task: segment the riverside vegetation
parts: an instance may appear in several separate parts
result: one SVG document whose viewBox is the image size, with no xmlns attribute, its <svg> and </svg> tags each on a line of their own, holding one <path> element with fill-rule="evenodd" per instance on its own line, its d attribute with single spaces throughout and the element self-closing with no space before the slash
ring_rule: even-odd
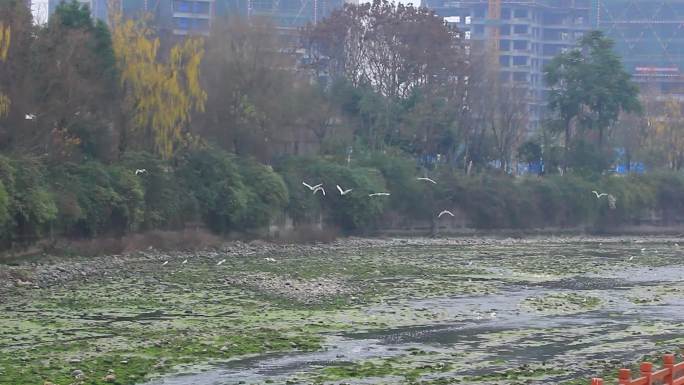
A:
<svg viewBox="0 0 684 385">
<path fill-rule="evenodd" d="M 180 229 L 187 223 L 201 222 L 217 233 L 257 231 L 285 212 L 299 223 L 309 223 L 321 215 L 329 225 L 350 233 L 371 232 L 379 226 L 385 212 L 395 212 L 420 220 L 430 220 L 443 208 L 459 208 L 477 229 L 592 226 L 598 228 L 637 223 L 643 216 L 652 212 L 662 213 L 666 220 L 675 220 L 684 214 L 684 176 L 673 173 L 655 173 L 622 177 L 608 176 L 591 180 L 576 177 L 516 178 L 492 175 L 467 176 L 458 172 L 436 171 L 437 186 L 416 181 L 414 163 L 407 159 L 376 156 L 359 165 L 347 166 L 330 160 L 307 158 L 286 158 L 273 168 L 217 150 L 203 148 L 165 162 L 145 153 L 128 153 L 117 163 L 108 165 L 95 161 L 49 165 L 31 159 L 0 157 L 0 219 L 3 247 L 36 241 L 42 237 L 66 236 L 71 237 L 120 236 L 129 232 L 157 229 Z M 354 189 L 352 194 L 340 196 L 333 192 L 322 198 L 301 185 L 301 180 L 314 180 L 329 185 L 340 184 Z M 610 210 L 605 200 L 597 200 L 591 192 L 592 188 L 610 192 L 618 199 L 617 209 Z M 368 199 L 368 192 L 392 191 L 388 200 Z M 138 176 L 133 172 L 144 167 L 146 172 Z"/>
<path fill-rule="evenodd" d="M 645 217 L 657 217 L 664 223 L 677 223 L 684 212 L 684 177 L 678 172 L 680 125 L 670 108 L 639 103 L 637 91 L 621 71 L 610 41 L 597 32 L 578 42 L 579 50 L 559 57 L 547 71 L 555 92 L 551 111 L 558 116 L 533 137 L 525 137 L 526 107 L 504 97 L 518 92 L 493 81 L 486 57 L 467 50 L 464 36 L 428 10 L 380 1 L 336 11 L 335 16 L 302 31 L 299 41 L 308 55 L 298 58 L 267 22 L 232 19 L 217 22 L 211 36 L 174 41 L 156 32 L 146 18 L 131 21 L 114 14 L 108 23 L 92 20 L 88 8 L 76 2 L 61 4 L 46 25 L 34 25 L 25 1 L 0 1 L 0 197 L 0 246 L 5 249 L 30 244 L 42 239 L 108 237 L 158 229 L 171 230 L 201 223 L 216 233 L 258 234 L 273 221 L 287 215 L 300 227 L 323 220 L 328 228 L 348 234 L 373 234 L 390 216 L 415 221 L 433 221 L 441 210 L 458 210 L 470 226 L 477 228 L 587 227 L 600 230 L 635 223 Z M 617 146 L 649 167 L 647 175 L 605 176 L 608 164 L 625 161 L 610 149 Z M 609 86 L 616 101 L 607 106 L 588 103 L 602 89 L 579 87 L 587 92 L 571 100 L 563 99 L 577 90 L 563 89 L 562 84 Z M 543 177 L 510 177 L 514 162 L 535 162 L 543 157 L 547 172 Z M 372 34 L 372 24 L 388 18 L 414 26 Z M 615 211 L 591 194 L 592 189 L 610 193 L 618 200 Z M 300 182 L 325 183 L 328 196 L 312 195 Z M 396 84 L 363 69 L 373 67 L 396 71 Z M 366 36 L 367 45 L 355 48 L 343 41 L 358 41 L 357 34 Z M 391 196 L 368 200 L 368 192 L 389 191 Z M 596 110 L 597 122 L 572 112 Z M 386 55 L 402 56 L 402 66 L 394 68 Z M 581 65 L 571 74 L 563 72 L 568 60 Z M 345 196 L 337 195 L 334 185 L 354 190 Z M 438 181 L 435 185 L 415 180 L 427 175 Z M 361 49 L 369 55 L 350 55 L 347 49 Z M 596 79 L 588 76 L 594 73 L 616 74 Z M 362 56 L 373 63 L 352 62 Z M 479 81 L 458 83 L 465 76 Z"/>
</svg>

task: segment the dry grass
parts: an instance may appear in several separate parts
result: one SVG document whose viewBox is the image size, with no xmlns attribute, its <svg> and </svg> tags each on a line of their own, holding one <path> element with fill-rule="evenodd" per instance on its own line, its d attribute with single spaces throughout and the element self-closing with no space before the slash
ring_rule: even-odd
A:
<svg viewBox="0 0 684 385">
<path fill-rule="evenodd" d="M 337 239 L 340 234 L 340 229 L 330 227 L 324 228 L 320 228 L 314 225 L 309 226 L 299 226 L 293 229 L 285 231 L 281 231 L 273 235 L 270 240 L 276 243 L 286 244 L 287 243 L 308 243 L 325 242 L 323 243 L 331 242 Z"/>
<path fill-rule="evenodd" d="M 164 251 L 175 250 L 193 250 L 217 247 L 224 243 L 224 239 L 203 229 L 187 229 L 179 231 L 166 231 L 156 230 L 143 233 L 130 234 L 120 238 L 101 238 L 81 240 L 60 240 L 51 245 L 49 252 L 54 253 L 64 253 L 91 256 L 126 253 L 151 248 Z"/>
</svg>

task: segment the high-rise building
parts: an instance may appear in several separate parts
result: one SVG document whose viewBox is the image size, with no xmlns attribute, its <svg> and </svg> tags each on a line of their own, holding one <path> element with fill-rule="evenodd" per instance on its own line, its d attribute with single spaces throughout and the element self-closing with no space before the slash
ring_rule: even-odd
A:
<svg viewBox="0 0 684 385">
<path fill-rule="evenodd" d="M 40 23 L 48 22 L 49 16 L 53 14 L 59 4 L 66 1 L 70 2 L 72 0 L 29 0 L 34 18 Z M 108 0 L 77 0 L 79 3 L 87 5 L 89 8 L 93 17 L 103 21 L 107 21 L 108 13 Z"/>
<path fill-rule="evenodd" d="M 205 35 L 209 34 L 211 22 L 214 16 L 214 0 L 174 0 L 171 2 L 171 23 L 170 28 L 174 35 L 194 35 L 198 34 Z"/>
<path fill-rule="evenodd" d="M 343 6 L 345 0 L 245 0 L 247 4 L 246 11 L 248 17 L 263 17 L 270 18 L 277 27 L 288 29 L 288 28 L 295 29 L 306 25 L 310 23 L 316 23 L 329 15 L 334 10 Z"/>
<path fill-rule="evenodd" d="M 633 75 L 633 79 L 643 86 L 648 85 L 657 88 L 660 92 L 684 94 L 684 77 L 682 71 L 684 67 L 684 0 L 598 0 L 593 19 L 597 28 L 603 31 L 615 41 L 615 50 L 621 57 L 627 71 Z"/>
<path fill-rule="evenodd" d="M 208 35 L 210 31 L 212 21 L 215 16 L 215 0 L 119 0 L 122 14 L 127 18 L 145 15 L 151 16 L 155 26 L 162 34 L 166 34 L 178 36 L 193 35 Z"/>
<path fill-rule="evenodd" d="M 442 0 L 425 0 L 421 3 L 464 31 L 465 38 L 471 40 L 472 50 L 488 48 L 497 50 L 498 64 L 501 81 L 516 83 L 527 86 L 528 90 L 529 126 L 530 130 L 536 129 L 543 118 L 548 91 L 543 82 L 543 67 L 556 55 L 575 46 L 577 41 L 584 33 L 592 28 L 592 6 L 596 0 L 468 0 L 461 1 Z M 497 3 L 493 9 L 491 2 Z"/>
</svg>

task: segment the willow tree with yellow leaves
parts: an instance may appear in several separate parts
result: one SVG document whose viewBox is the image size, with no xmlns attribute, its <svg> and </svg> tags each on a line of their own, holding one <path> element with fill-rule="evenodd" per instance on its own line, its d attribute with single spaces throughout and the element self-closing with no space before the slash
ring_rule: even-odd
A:
<svg viewBox="0 0 684 385">
<path fill-rule="evenodd" d="M 0 62 L 5 62 L 7 59 L 10 46 L 11 38 L 11 30 L 10 26 L 5 26 L 4 23 L 0 22 Z M 10 105 L 10 101 L 9 97 L 0 91 L 0 118 L 8 114 Z"/>
<path fill-rule="evenodd" d="M 199 70 L 204 51 L 203 41 L 198 38 L 189 38 L 171 47 L 166 60 L 161 59 L 160 42 L 144 19 L 124 21 L 118 16 L 113 25 L 113 45 L 121 80 L 125 95 L 126 106 L 130 120 L 122 133 L 122 143 L 124 147 L 133 142 L 143 143 L 146 148 L 153 148 L 163 158 L 170 158 L 177 147 L 184 142 L 186 130 L 193 111 L 203 111 L 207 97 L 199 82 Z"/>
</svg>

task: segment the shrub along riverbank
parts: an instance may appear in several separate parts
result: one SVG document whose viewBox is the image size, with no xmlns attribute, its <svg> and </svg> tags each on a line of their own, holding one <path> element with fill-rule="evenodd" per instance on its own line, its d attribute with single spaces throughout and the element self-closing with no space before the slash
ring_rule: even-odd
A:
<svg viewBox="0 0 684 385">
<path fill-rule="evenodd" d="M 288 214 L 296 225 L 309 224 L 322 219 L 326 224 L 345 233 L 364 234 L 379 228 L 383 216 L 390 212 L 412 220 L 432 220 L 442 209 L 459 210 L 475 228 L 486 229 L 508 228 L 513 229 L 586 226 L 602 227 L 633 224 L 646 215 L 656 213 L 664 224 L 677 223 L 684 215 L 684 175 L 672 173 L 655 173 L 646 175 L 585 177 L 574 176 L 514 177 L 486 173 L 469 176 L 450 169 L 433 170 L 430 175 L 438 184 L 416 180 L 420 173 L 413 161 L 399 156 L 375 155 L 351 164 L 318 158 L 284 158 L 271 167 L 218 150 L 206 148 L 189 152 L 165 162 L 147 153 L 126 154 L 119 162 L 110 165 L 91 160 L 80 164 L 65 163 L 53 165 L 32 158 L 0 156 L 0 222 L 3 248 L 29 244 L 43 238 L 54 237 L 90 238 L 101 236 L 120 236 L 128 233 L 158 229 L 171 230 L 200 222 L 217 234 L 246 233 L 263 229 L 277 218 Z M 615 209 L 611 209 L 606 198 L 596 199 L 591 190 L 610 193 L 618 200 Z M 313 184 L 323 183 L 327 195 L 312 193 L 301 181 Z M 369 198 L 368 193 L 389 191 L 392 196 Z M 353 190 L 342 197 L 335 186 Z"/>
</svg>

